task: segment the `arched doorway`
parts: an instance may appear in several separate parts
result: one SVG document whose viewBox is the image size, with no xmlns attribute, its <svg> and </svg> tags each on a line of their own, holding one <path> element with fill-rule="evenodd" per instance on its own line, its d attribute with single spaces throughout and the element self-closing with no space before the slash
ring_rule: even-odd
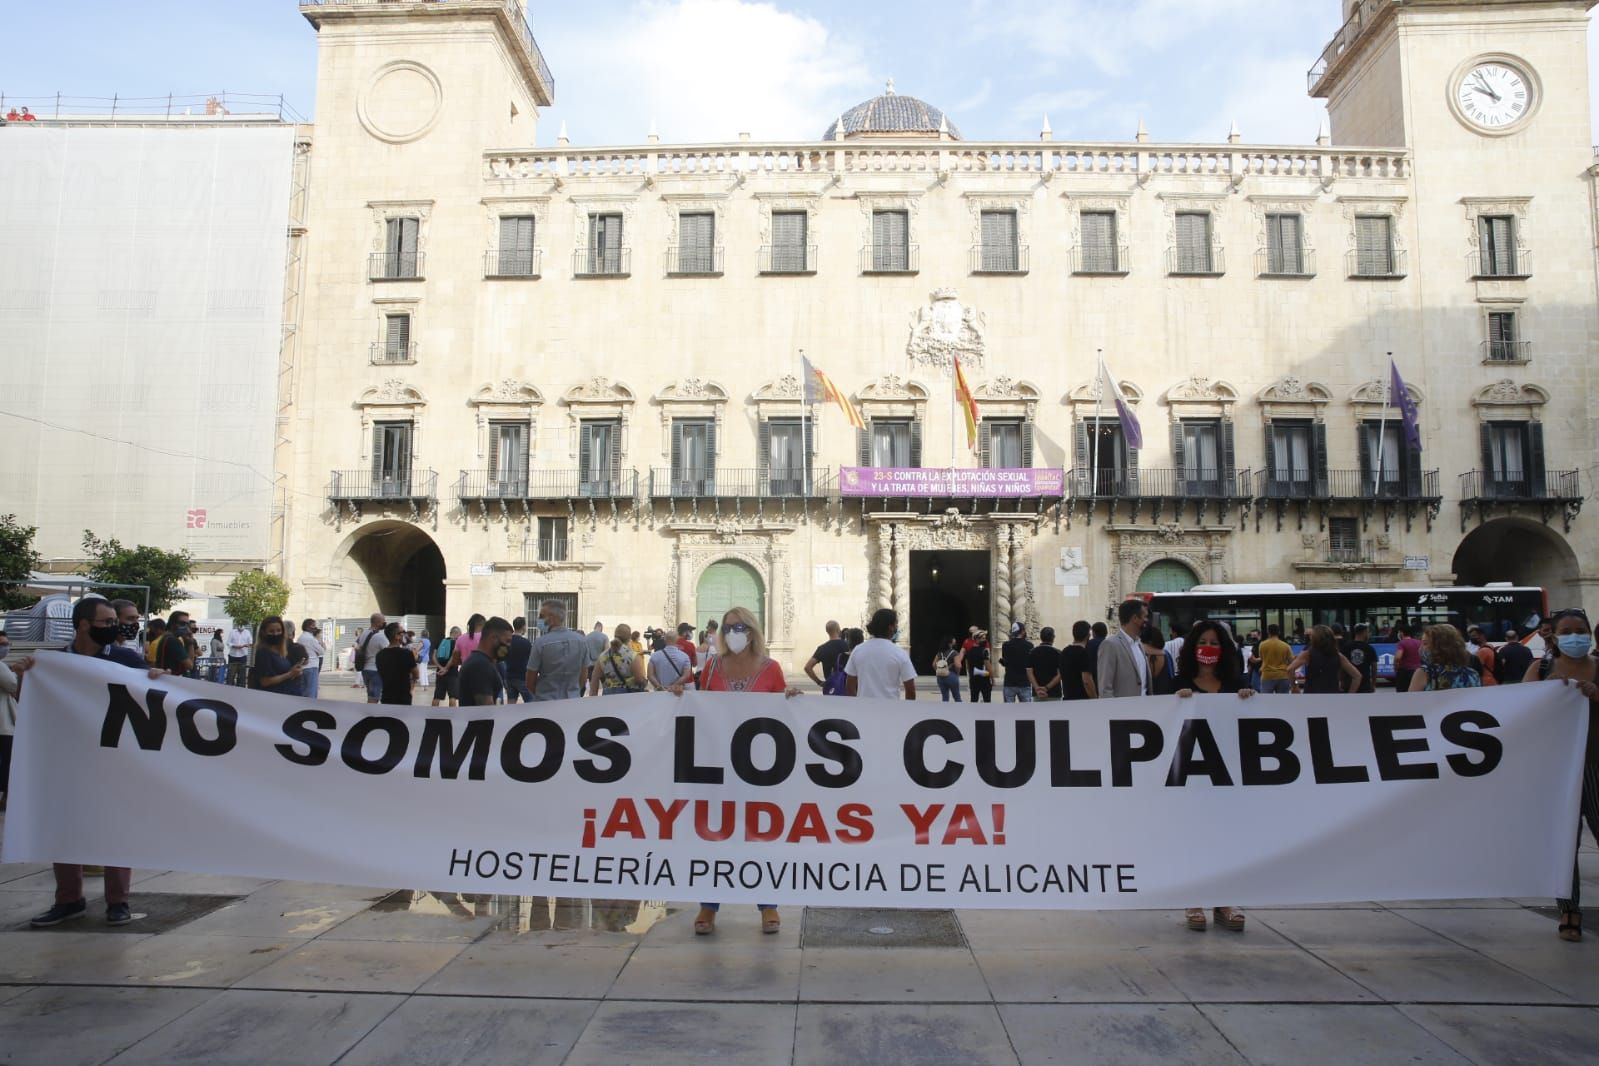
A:
<svg viewBox="0 0 1599 1066">
<path fill-rule="evenodd" d="M 769 631 L 766 621 L 764 584 L 756 571 L 747 564 L 736 560 L 724 559 L 711 564 L 701 575 L 696 589 L 695 626 L 703 628 L 708 620 L 720 621 L 727 610 L 735 606 L 742 606 L 751 610 L 759 621 L 764 632 Z"/>
<path fill-rule="evenodd" d="M 414 524 L 398 521 L 378 521 L 357 530 L 342 543 L 334 563 L 334 573 L 344 586 L 342 614 L 356 618 L 378 610 L 392 618 L 410 615 L 427 617 L 432 627 L 444 618 L 446 565 L 442 553 L 429 534 Z"/>
<path fill-rule="evenodd" d="M 1162 593 L 1187 592 L 1199 583 L 1198 577 L 1193 570 L 1184 563 L 1174 560 L 1160 560 L 1144 570 L 1138 581 L 1136 589 L 1137 593 Z"/>
<path fill-rule="evenodd" d="M 1577 556 L 1564 537 L 1548 527 L 1526 518 L 1508 517 L 1489 521 L 1469 532 L 1458 547 L 1452 565 L 1458 584 L 1469 586 L 1480 586 L 1499 582 L 1546 588 L 1552 610 L 1580 603 L 1578 580 L 1580 569 Z"/>
</svg>

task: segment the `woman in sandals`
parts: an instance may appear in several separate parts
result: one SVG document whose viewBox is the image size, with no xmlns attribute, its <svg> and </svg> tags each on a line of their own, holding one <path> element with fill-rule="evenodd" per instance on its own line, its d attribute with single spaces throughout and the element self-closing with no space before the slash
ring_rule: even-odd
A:
<svg viewBox="0 0 1599 1066">
<path fill-rule="evenodd" d="M 800 695 L 800 689 L 787 685 L 781 664 L 768 657 L 763 635 L 754 614 L 745 607 L 733 607 L 726 612 L 716 633 L 716 654 L 698 678 L 698 688 L 704 691 L 746 693 L 782 693 L 791 698 Z M 713 934 L 720 903 L 703 901 L 694 923 L 695 934 L 702 936 Z M 776 904 L 759 904 L 762 933 L 769 934 L 779 933 L 781 921 Z M 691 679 L 684 677 L 667 690 L 681 697 Z"/>
<path fill-rule="evenodd" d="M 1250 699 L 1255 693 L 1243 671 L 1241 655 L 1227 627 L 1215 621 L 1203 620 L 1195 625 L 1184 641 L 1179 657 L 1176 684 L 1177 696 L 1188 699 L 1197 694 L 1235 694 L 1242 699 Z M 1212 913 L 1218 926 L 1237 932 L 1245 931 L 1246 917 L 1235 907 L 1216 907 Z M 1191 907 L 1184 912 L 1188 929 L 1203 932 L 1208 926 L 1204 907 Z"/>
<path fill-rule="evenodd" d="M 1589 726 L 1579 812 L 1593 834 L 1599 839 L 1599 662 L 1594 655 L 1594 639 L 1591 625 L 1585 613 L 1578 609 L 1569 609 L 1554 615 L 1554 637 L 1549 655 L 1529 667 L 1524 678 L 1526 682 L 1553 680 L 1575 685 L 1589 701 Z M 1556 901 L 1561 916 L 1557 932 L 1561 939 L 1573 942 L 1582 940 L 1582 918 L 1580 892 L 1580 868 L 1574 863 L 1571 897 Z M 1581 839 L 1579 822 L 1578 846 Z"/>
<path fill-rule="evenodd" d="M 590 696 L 642 693 L 648 691 L 645 658 L 632 650 L 633 632 L 628 624 L 619 624 L 615 630 L 615 635 L 608 649 L 599 659 L 591 670 Z"/>
</svg>

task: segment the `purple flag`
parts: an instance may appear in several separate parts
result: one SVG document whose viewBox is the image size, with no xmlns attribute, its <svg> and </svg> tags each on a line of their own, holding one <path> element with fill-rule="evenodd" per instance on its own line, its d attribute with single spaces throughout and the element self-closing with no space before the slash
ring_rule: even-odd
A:
<svg viewBox="0 0 1599 1066">
<path fill-rule="evenodd" d="M 1391 403 L 1401 411 L 1405 438 L 1412 451 L 1419 452 L 1423 449 L 1419 427 L 1419 411 L 1407 388 L 1395 362 L 1391 360 Z"/>
<path fill-rule="evenodd" d="M 1103 360 L 1100 360 L 1100 377 L 1101 397 L 1107 396 L 1112 399 L 1121 425 L 1125 442 L 1129 449 L 1137 450 L 1143 448 L 1143 440 L 1140 422 L 1124 399 L 1119 382 L 1112 376 Z"/>
</svg>

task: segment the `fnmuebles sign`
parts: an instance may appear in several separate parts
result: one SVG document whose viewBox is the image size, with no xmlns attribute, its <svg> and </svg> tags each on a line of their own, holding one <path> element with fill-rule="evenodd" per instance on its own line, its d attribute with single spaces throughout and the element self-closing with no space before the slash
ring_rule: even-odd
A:
<svg viewBox="0 0 1599 1066">
<path fill-rule="evenodd" d="M 67 861 L 442 891 L 832 905 L 1083 909 L 1308 903 L 1353 900 L 1557 895 L 1570 885 L 1587 706 L 1573 689 L 1553 683 L 1406 696 L 1200 697 L 990 706 L 734 694 L 659 695 L 452 710 L 306 701 L 144 674 L 78 657 L 47 653 L 25 679 L 4 848 L 4 861 Z"/>
</svg>

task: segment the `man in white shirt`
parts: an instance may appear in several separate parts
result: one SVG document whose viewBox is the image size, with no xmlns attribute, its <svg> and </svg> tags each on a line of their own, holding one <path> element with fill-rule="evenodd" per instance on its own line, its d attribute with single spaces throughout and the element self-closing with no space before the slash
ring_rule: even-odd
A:
<svg viewBox="0 0 1599 1066">
<path fill-rule="evenodd" d="M 897 613 L 891 609 L 883 608 L 875 612 L 866 628 L 870 638 L 855 649 L 845 666 L 847 695 L 855 697 L 916 700 L 915 680 L 917 675 L 908 653 L 894 642 L 898 632 Z"/>
<path fill-rule="evenodd" d="M 387 625 L 386 617 L 380 612 L 372 615 L 370 619 L 370 629 L 358 642 L 361 664 L 360 672 L 367 692 L 367 703 L 372 704 L 381 703 L 383 688 L 381 677 L 376 668 L 376 654 L 389 646 L 389 641 L 384 631 Z"/>
<path fill-rule="evenodd" d="M 1164 648 L 1172 663 L 1179 663 L 1185 640 L 1185 635 L 1182 628 L 1174 623 L 1171 627 L 1172 638 L 1165 643 Z"/>
<path fill-rule="evenodd" d="M 251 650 L 253 646 L 253 636 L 250 629 L 241 622 L 235 621 L 228 638 L 228 661 L 227 684 L 236 687 L 245 687 Z"/>
</svg>

